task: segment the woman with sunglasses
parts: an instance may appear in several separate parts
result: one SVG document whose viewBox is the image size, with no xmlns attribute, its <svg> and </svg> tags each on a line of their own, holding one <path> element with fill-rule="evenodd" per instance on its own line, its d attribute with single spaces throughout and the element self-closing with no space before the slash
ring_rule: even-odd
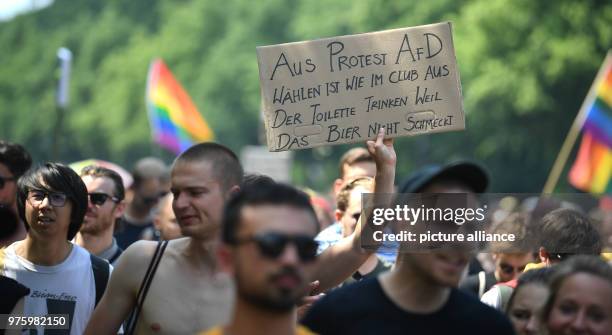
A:
<svg viewBox="0 0 612 335">
<path fill-rule="evenodd" d="M 0 274 L 14 279 L 31 290 L 25 299 L 24 315 L 29 317 L 25 325 L 30 326 L 31 322 L 38 325 L 50 323 L 67 328 L 70 334 L 82 334 L 94 308 L 98 292 L 93 266 L 100 265 L 99 259 L 93 257 L 84 249 L 70 242 L 79 230 L 87 208 L 87 190 L 80 177 L 69 167 L 56 163 L 47 163 L 27 173 L 18 181 L 18 212 L 28 231 L 25 239 L 12 244 L 4 250 L 4 256 L 0 265 Z M 110 264 L 100 261 L 107 268 L 106 275 L 110 272 Z M 36 334 L 44 334 L 44 329 L 39 326 Z"/>
</svg>

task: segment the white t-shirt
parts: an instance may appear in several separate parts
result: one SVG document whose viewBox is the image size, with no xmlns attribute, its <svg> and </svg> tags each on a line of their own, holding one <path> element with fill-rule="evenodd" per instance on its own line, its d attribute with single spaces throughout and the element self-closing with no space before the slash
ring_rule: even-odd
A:
<svg viewBox="0 0 612 335">
<path fill-rule="evenodd" d="M 30 289 L 30 293 L 25 299 L 24 316 L 45 316 L 51 314 L 67 314 L 71 317 L 70 334 L 75 335 L 83 334 L 95 306 L 95 282 L 89 253 L 83 248 L 73 243 L 72 251 L 65 261 L 55 266 L 42 266 L 34 264 L 16 254 L 15 249 L 16 242 L 5 249 L 4 266 L 4 271 L 3 275 L 16 280 Z M 42 328 L 37 330 L 39 335 L 43 334 Z"/>
</svg>

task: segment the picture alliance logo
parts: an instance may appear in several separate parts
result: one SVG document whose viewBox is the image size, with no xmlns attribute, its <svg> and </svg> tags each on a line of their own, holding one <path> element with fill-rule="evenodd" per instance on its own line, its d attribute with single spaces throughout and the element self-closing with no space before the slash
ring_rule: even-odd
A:
<svg viewBox="0 0 612 335">
<path fill-rule="evenodd" d="M 405 222 L 414 225 L 418 222 L 426 223 L 441 222 L 452 222 L 457 225 L 460 226 L 466 223 L 475 221 L 482 224 L 485 220 L 487 215 L 487 204 L 481 207 L 471 208 L 448 208 L 426 207 L 424 204 L 419 207 L 411 207 L 407 205 L 397 205 L 393 208 L 375 208 L 372 213 L 372 223 L 375 225 L 381 225 L 387 222 Z"/>
</svg>

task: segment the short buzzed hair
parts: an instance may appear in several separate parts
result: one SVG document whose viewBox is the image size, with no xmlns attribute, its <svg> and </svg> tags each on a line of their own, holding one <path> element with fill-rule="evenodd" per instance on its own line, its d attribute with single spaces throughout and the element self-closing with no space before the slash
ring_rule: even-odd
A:
<svg viewBox="0 0 612 335">
<path fill-rule="evenodd" d="M 212 165 L 212 172 L 215 178 L 224 190 L 228 191 L 231 187 L 240 185 L 243 177 L 243 170 L 239 160 L 235 153 L 228 148 L 220 144 L 212 142 L 205 142 L 194 145 L 185 151 L 174 160 L 174 165 L 180 162 L 190 163 L 197 162 L 210 162 Z"/>
<path fill-rule="evenodd" d="M 237 234 L 242 216 L 242 211 L 244 207 L 267 205 L 281 206 L 285 205 L 304 210 L 312 216 L 313 222 L 317 231 L 319 230 L 319 225 L 316 214 L 313 208 L 308 195 L 304 192 L 290 185 L 279 183 L 260 183 L 247 185 L 232 196 L 225 206 L 224 211 L 221 234 L 223 242 L 231 245 L 237 242 Z"/>
<path fill-rule="evenodd" d="M 366 148 L 360 147 L 356 147 L 349 150 L 341 157 L 339 167 L 339 178 L 342 179 L 344 178 L 344 170 L 345 166 L 350 166 L 354 164 L 364 162 L 368 162 L 375 163 L 375 161 Z"/>
</svg>

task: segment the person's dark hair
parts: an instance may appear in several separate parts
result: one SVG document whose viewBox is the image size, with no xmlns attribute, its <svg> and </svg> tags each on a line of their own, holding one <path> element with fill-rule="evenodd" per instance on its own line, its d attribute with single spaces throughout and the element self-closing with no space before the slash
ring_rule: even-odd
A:
<svg viewBox="0 0 612 335">
<path fill-rule="evenodd" d="M 606 281 L 612 286 L 612 267 L 599 256 L 577 255 L 555 266 L 554 271 L 549 281 L 550 294 L 544 308 L 543 315 L 544 321 L 547 321 L 550 315 L 553 306 L 563 282 L 572 275 L 580 273 L 589 274 L 600 278 Z"/>
<path fill-rule="evenodd" d="M 48 162 L 29 171 L 19 179 L 18 184 L 17 198 L 18 212 L 21 219 L 25 224 L 26 230 L 29 230 L 29 224 L 26 220 L 25 209 L 28 193 L 32 189 L 36 189 L 45 190 L 51 192 L 63 192 L 72 203 L 72 207 L 71 218 L 67 236 L 67 240 L 72 240 L 79 230 L 84 218 L 88 204 L 87 188 L 77 173 L 69 167 L 59 163 Z"/>
<path fill-rule="evenodd" d="M 246 187 L 250 187 L 252 185 L 273 184 L 277 183 L 269 176 L 263 174 L 253 173 L 246 173 L 243 177 L 242 182 L 240 186 L 242 188 Z"/>
<path fill-rule="evenodd" d="M 506 312 L 508 314 L 514 302 L 515 297 L 518 293 L 520 289 L 530 284 L 536 284 L 541 285 L 546 287 L 549 280 L 555 269 L 551 267 L 546 267 L 544 268 L 535 269 L 527 271 L 520 275 L 517 281 L 517 284 L 513 291 L 508 301 Z"/>
<path fill-rule="evenodd" d="M 30 154 L 26 151 L 24 147 L 19 144 L 8 142 L 0 139 L 0 163 L 4 164 L 17 179 L 21 176 L 31 167 L 32 161 Z"/>
<path fill-rule="evenodd" d="M 125 198 L 125 191 L 122 178 L 118 173 L 110 169 L 103 167 L 95 165 L 90 165 L 83 168 L 80 173 L 81 178 L 87 176 L 95 177 L 100 178 L 104 177 L 109 179 L 113 182 L 114 186 L 114 192 L 113 196 L 117 198 L 121 201 Z"/>
<path fill-rule="evenodd" d="M 342 179 L 344 178 L 344 170 L 345 166 L 351 166 L 356 163 L 367 162 L 375 163 L 375 161 L 368 151 L 368 150 L 362 147 L 356 147 L 349 150 L 343 154 L 340 160 L 339 169 L 339 178 Z"/>
<path fill-rule="evenodd" d="M 185 151 L 175 159 L 174 166 L 180 163 L 209 162 L 212 164 L 212 172 L 221 185 L 224 191 L 228 191 L 234 186 L 239 186 L 242 182 L 243 174 L 243 170 L 238 158 L 232 150 L 220 144 L 211 142 L 202 142 L 194 145 Z"/>
<path fill-rule="evenodd" d="M 279 183 L 269 184 L 263 183 L 263 184 L 244 187 L 232 196 L 225 206 L 222 224 L 222 241 L 228 244 L 233 244 L 236 240 L 236 232 L 240 223 L 243 208 L 247 206 L 270 205 L 287 205 L 308 211 L 312 216 L 317 229 L 319 229 L 316 215 L 309 198 L 307 194 L 289 185 Z"/>
<path fill-rule="evenodd" d="M 168 168 L 163 161 L 157 158 L 153 157 L 146 157 L 137 161 L 131 173 L 133 177 L 133 181 L 132 188 L 138 188 L 145 180 L 150 179 L 158 179 L 161 181 L 167 181 L 169 178 L 169 173 Z"/>
<path fill-rule="evenodd" d="M 587 216 L 573 209 L 562 208 L 551 211 L 543 217 L 539 226 L 536 230 L 540 241 L 540 245 L 549 253 L 586 254 L 597 255 L 601 252 L 602 244 L 600 234 L 596 228 L 591 222 Z"/>
</svg>

